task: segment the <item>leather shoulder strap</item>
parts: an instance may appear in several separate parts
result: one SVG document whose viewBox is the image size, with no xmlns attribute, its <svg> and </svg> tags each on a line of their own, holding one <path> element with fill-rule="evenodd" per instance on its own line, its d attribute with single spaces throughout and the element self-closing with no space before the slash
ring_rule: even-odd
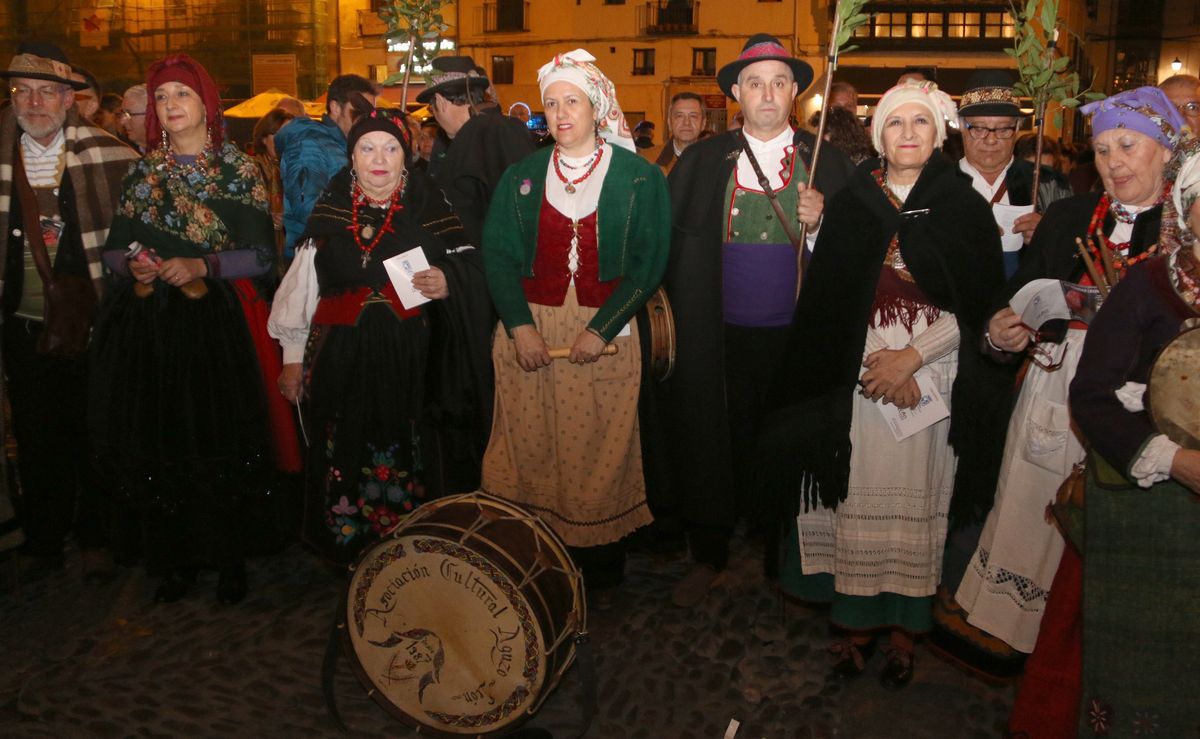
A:
<svg viewBox="0 0 1200 739">
<path fill-rule="evenodd" d="M 800 251 L 803 247 L 798 237 L 789 224 L 789 219 L 784 213 L 767 178 L 750 147 L 744 132 L 739 131 L 738 137 L 742 150 L 747 156 L 763 191 L 769 200 L 778 218 L 780 223 L 794 248 Z"/>
</svg>

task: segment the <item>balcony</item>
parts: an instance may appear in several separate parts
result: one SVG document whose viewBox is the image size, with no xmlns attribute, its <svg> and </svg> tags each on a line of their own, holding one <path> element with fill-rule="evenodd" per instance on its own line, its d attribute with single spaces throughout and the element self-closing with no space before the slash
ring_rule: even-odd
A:
<svg viewBox="0 0 1200 739">
<path fill-rule="evenodd" d="M 498 33 L 529 32 L 528 20 L 530 16 L 529 9 L 530 2 L 519 0 L 497 0 L 493 2 L 484 2 L 484 19 L 483 27 L 485 33 Z"/>
<path fill-rule="evenodd" d="M 640 15 L 638 26 L 641 35 L 663 36 L 698 35 L 698 20 L 700 3 L 686 0 L 658 0 L 645 3 L 644 7 L 638 9 Z"/>
</svg>

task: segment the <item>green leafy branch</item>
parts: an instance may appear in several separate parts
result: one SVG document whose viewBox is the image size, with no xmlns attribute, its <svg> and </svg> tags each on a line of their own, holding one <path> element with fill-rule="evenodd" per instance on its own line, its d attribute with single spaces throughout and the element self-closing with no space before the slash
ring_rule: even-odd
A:
<svg viewBox="0 0 1200 739">
<path fill-rule="evenodd" d="M 430 39 L 436 40 L 449 29 L 440 10 L 452 0 L 390 0 L 379 7 L 377 14 L 388 26 L 387 41 L 406 41 L 408 45 L 408 54 L 403 70 L 395 72 L 383 81 L 384 86 L 403 83 L 403 99 L 407 100 L 407 89 L 413 67 L 427 65 L 437 53 L 436 44 L 433 50 L 427 49 L 424 42 Z"/>
<path fill-rule="evenodd" d="M 848 52 L 854 50 L 858 46 L 846 46 L 847 42 L 851 39 L 857 29 L 866 24 L 871 15 L 861 12 L 868 0 L 837 0 L 836 14 L 841 23 L 835 22 L 835 26 L 838 30 L 834 42 L 835 49 L 839 52 Z"/>
<path fill-rule="evenodd" d="M 1036 113 L 1036 121 L 1040 126 L 1051 103 L 1059 105 L 1054 114 L 1055 126 L 1061 129 L 1063 124 L 1063 110 L 1076 108 L 1087 101 L 1103 98 L 1104 94 L 1087 89 L 1080 91 L 1080 78 L 1077 70 L 1071 69 L 1071 58 L 1060 55 L 1057 41 L 1061 32 L 1076 35 L 1058 18 L 1059 0 L 1028 0 L 1022 10 L 1010 0 L 1011 11 L 1015 22 L 1014 46 L 1004 52 L 1016 60 L 1020 78 L 1014 89 L 1016 94 L 1032 99 Z"/>
</svg>

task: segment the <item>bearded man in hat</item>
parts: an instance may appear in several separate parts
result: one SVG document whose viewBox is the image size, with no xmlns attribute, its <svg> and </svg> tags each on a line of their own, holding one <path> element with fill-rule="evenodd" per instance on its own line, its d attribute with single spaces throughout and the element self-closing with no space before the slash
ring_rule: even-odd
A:
<svg viewBox="0 0 1200 739">
<path fill-rule="evenodd" d="M 85 557 L 85 572 L 102 577 L 110 565 L 101 551 L 107 540 L 99 492 L 88 474 L 86 399 L 87 380 L 86 345 L 93 308 L 105 291 L 101 256 L 125 174 L 138 154 L 107 132 L 80 118 L 74 95 L 89 83 L 75 80 L 68 60 L 58 47 L 45 43 L 24 43 L 1 76 L 8 80 L 11 106 L 0 115 L 0 259 L 3 364 L 20 462 L 21 497 L 17 508 L 26 536 L 25 551 L 39 559 L 39 570 L 62 566 L 64 541 L 72 529 Z"/>
<path fill-rule="evenodd" d="M 534 151 L 528 129 L 521 121 L 503 114 L 495 104 L 487 100 L 485 93 L 491 83 L 481 74 L 470 56 L 448 56 L 434 59 L 430 83 L 417 97 L 418 102 L 428 104 L 444 134 L 434 144 L 429 165 L 429 173 L 441 188 L 461 222 L 471 244 L 482 246 L 483 224 L 496 186 L 507 167 Z"/>
<path fill-rule="evenodd" d="M 1038 208 L 1033 208 L 1032 186 L 1034 175 L 1033 163 L 1014 158 L 1016 135 L 1022 115 L 1012 88 L 1016 82 L 1007 70 L 978 70 L 968 80 L 959 108 L 959 122 L 962 132 L 964 155 L 959 164 L 962 173 L 971 179 L 973 186 L 991 205 L 1002 235 L 1006 276 L 1011 276 L 1018 265 L 1020 251 L 1031 238 L 1044 210 L 1050 203 L 1073 195 L 1070 188 L 1053 169 L 1043 166 L 1040 179 Z"/>
<path fill-rule="evenodd" d="M 815 176 L 810 169 L 815 136 L 789 126 L 794 100 L 812 82 L 812 67 L 794 58 L 774 37 L 760 33 L 750 38 L 739 57 L 718 72 L 718 84 L 741 105 L 745 126 L 690 145 L 669 176 L 673 216 L 672 253 L 664 283 L 672 304 L 676 326 L 677 355 L 674 375 L 662 386 L 664 423 L 670 431 L 666 446 L 674 478 L 669 490 L 651 496 L 650 505 L 657 519 L 683 518 L 696 565 L 674 589 L 673 602 L 686 607 L 697 605 L 725 571 L 734 521 L 751 507 L 743 492 L 749 487 L 752 455 L 759 422 L 766 412 L 764 394 L 787 340 L 797 293 L 797 254 L 792 240 L 803 222 L 813 233 L 819 228 L 824 199 L 844 187 L 852 168 L 846 156 L 826 144 Z M 768 181 L 768 191 L 762 187 L 750 154 Z M 782 222 L 768 195 L 776 198 L 787 223 Z"/>
</svg>

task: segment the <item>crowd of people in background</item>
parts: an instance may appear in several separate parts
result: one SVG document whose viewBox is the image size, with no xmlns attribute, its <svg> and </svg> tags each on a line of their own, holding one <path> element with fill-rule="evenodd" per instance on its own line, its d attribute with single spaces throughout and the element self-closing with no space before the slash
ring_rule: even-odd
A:
<svg viewBox="0 0 1200 739">
<path fill-rule="evenodd" d="M 852 680 L 882 651 L 881 683 L 900 690 L 913 679 L 915 640 L 988 680 L 1024 677 L 1009 726 L 1013 736 L 1183 734 L 1200 725 L 1193 700 L 1198 639 L 1200 450 L 1151 421 L 1146 388 L 1156 354 L 1200 318 L 1200 79 L 1182 75 L 1085 105 L 1088 143 L 1036 139 L 1007 70 L 977 70 L 954 99 L 922 70 L 906 70 L 867 115 L 852 84 L 834 82 L 825 111 L 800 126 L 792 115 L 814 72 L 770 34 L 755 34 L 716 79 L 737 110 L 723 131 L 694 91 L 669 98 L 660 144 L 650 119 L 629 127 L 613 83 L 584 48 L 556 54 L 538 72 L 541 114 L 522 102 L 503 108 L 485 72 L 468 56 L 439 57 L 418 100 L 431 114 L 424 120 L 378 107 L 380 88 L 357 74 L 333 79 L 319 120 L 289 97 L 256 122 L 245 152 L 229 139 L 216 80 L 190 56 L 168 55 L 119 96 L 49 43 L 23 43 L 5 71 L 10 101 L 0 115 L 0 218 L 3 391 L 17 452 L 16 495 L 0 496 L 0 551 L 21 545 L 28 578 L 62 568 L 68 539 L 80 549 L 87 582 L 108 582 L 121 566 L 145 565 L 164 604 L 189 596 L 203 571 L 217 572 L 217 601 L 236 605 L 252 586 L 245 561 L 298 538 L 331 565 L 349 565 L 426 501 L 479 489 L 531 509 L 566 542 L 594 607 L 610 607 L 631 547 L 691 559 L 669 600 L 692 609 L 725 583 L 739 525 L 761 546 L 762 571 L 780 597 L 829 606 L 831 673 Z M 1043 280 L 1098 299 L 1069 318 L 1032 326 L 1010 303 Z M 655 375 L 645 306 L 662 291 L 671 303 L 675 349 L 670 376 Z M 399 257 L 417 261 L 406 292 L 384 264 Z"/>
</svg>

